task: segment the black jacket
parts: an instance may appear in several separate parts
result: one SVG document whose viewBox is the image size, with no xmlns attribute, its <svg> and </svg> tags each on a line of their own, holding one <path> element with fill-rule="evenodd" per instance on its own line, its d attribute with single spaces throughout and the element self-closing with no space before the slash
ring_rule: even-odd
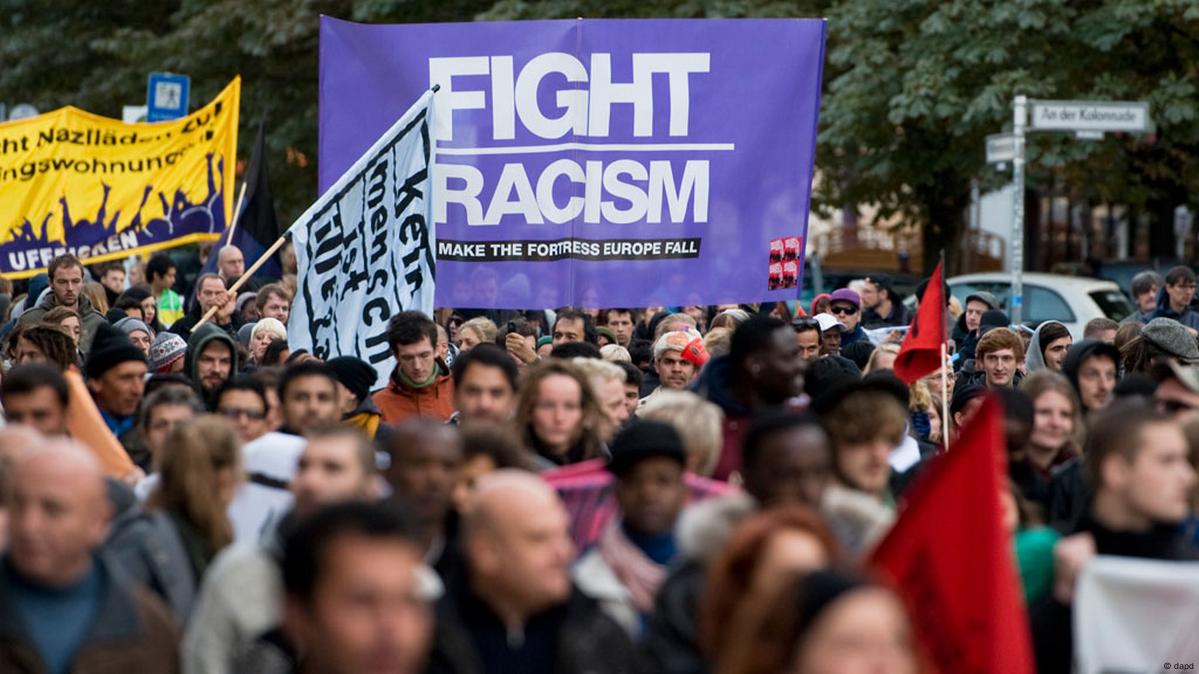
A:
<svg viewBox="0 0 1199 674">
<path fill-rule="evenodd" d="M 1197 559 L 1196 552 L 1176 525 L 1159 525 L 1144 534 L 1114 531 L 1095 521 L 1088 513 L 1082 517 L 1073 533 L 1087 532 L 1093 535 L 1097 554 L 1171 561 L 1188 561 Z M 1073 606 L 1057 601 L 1051 594 L 1030 609 L 1029 616 L 1038 673 L 1044 674 L 1070 671 L 1073 654 Z"/>
<path fill-rule="evenodd" d="M 698 637 L 697 619 L 700 599 L 706 585 L 707 564 L 697 559 L 687 559 L 674 568 L 663 583 L 655 600 L 655 606 L 644 636 L 639 646 L 639 659 L 642 672 L 660 674 L 705 674 L 708 670 L 708 663 L 697 649 Z"/>
<path fill-rule="evenodd" d="M 526 624 L 523 643 L 515 647 L 498 617 L 462 583 L 442 598 L 437 607 L 438 616 L 434 645 L 425 674 L 634 674 L 633 648 L 625 631 L 602 611 L 597 603 L 576 590 L 566 603 L 535 616 Z"/>
</svg>

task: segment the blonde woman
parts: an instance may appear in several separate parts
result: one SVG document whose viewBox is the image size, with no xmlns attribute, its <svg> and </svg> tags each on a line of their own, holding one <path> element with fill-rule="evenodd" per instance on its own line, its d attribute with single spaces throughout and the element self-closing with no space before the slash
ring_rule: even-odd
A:
<svg viewBox="0 0 1199 674">
<path fill-rule="evenodd" d="M 877 346 L 871 355 L 863 372 L 863 376 L 867 376 L 873 372 L 884 370 L 892 370 L 894 365 L 895 360 L 900 350 L 900 346 L 893 343 L 884 343 Z"/>
<path fill-rule="evenodd" d="M 255 363 L 260 363 L 271 343 L 278 340 L 287 341 L 286 327 L 278 320 L 270 317 L 261 319 L 255 323 L 251 333 L 249 348 L 251 360 Z"/>
</svg>

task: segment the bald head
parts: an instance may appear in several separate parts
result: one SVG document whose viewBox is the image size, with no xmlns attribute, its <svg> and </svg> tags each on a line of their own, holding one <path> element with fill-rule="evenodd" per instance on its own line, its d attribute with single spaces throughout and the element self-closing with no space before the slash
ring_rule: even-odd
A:
<svg viewBox="0 0 1199 674">
<path fill-rule="evenodd" d="M 555 491 L 535 474 L 504 468 L 481 477 L 465 514 L 465 551 L 474 589 L 507 623 L 518 621 L 567 600 L 571 591 L 569 569 L 574 553 L 568 530 L 569 518 Z"/>
<path fill-rule="evenodd" d="M 27 451 L 40 447 L 45 441 L 45 437 L 35 429 L 21 424 L 9 424 L 0 429 L 0 461 L 6 461 L 11 465 L 16 459 Z"/>
<path fill-rule="evenodd" d="M 20 453 L 13 466 L 9 556 L 15 569 L 29 581 L 52 587 L 62 587 L 78 581 L 91 568 L 93 551 L 101 544 L 107 533 L 111 510 L 106 494 L 102 469 L 92 453 L 74 441 L 57 439 L 44 443 L 40 448 Z"/>
<path fill-rule="evenodd" d="M 239 278 L 244 272 L 245 267 L 243 254 L 236 246 L 228 245 L 221 248 L 218 254 L 218 268 L 221 276 L 225 278 Z"/>
</svg>

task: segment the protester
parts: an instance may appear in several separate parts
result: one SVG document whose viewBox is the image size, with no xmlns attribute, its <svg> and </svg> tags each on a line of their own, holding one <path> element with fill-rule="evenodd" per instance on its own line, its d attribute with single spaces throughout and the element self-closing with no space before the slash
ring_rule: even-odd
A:
<svg viewBox="0 0 1199 674">
<path fill-rule="evenodd" d="M 100 325 L 105 323 L 104 316 L 84 294 L 85 273 L 83 265 L 73 255 L 63 254 L 51 261 L 47 269 L 51 289 L 39 302 L 37 298 L 31 298 L 30 303 L 34 305 L 21 314 L 20 323 L 27 325 L 39 322 L 47 312 L 56 307 L 61 306 L 76 311 L 81 318 L 82 333 L 79 343 L 80 350 L 85 354 L 89 351 L 93 337 Z"/>
<path fill-rule="evenodd" d="M 256 638 L 279 627 L 283 616 L 281 573 L 278 564 L 282 551 L 285 526 L 272 531 L 261 545 L 227 548 L 212 561 L 199 593 L 182 645 L 184 674 L 225 674 L 234 670 L 236 664 L 251 657 L 250 652 Z M 350 501 L 368 502 L 377 498 L 375 452 L 359 433 L 348 429 L 335 428 L 310 432 L 290 487 L 295 505 L 287 517 L 288 526 L 309 519 L 325 505 Z"/>
<path fill-rule="evenodd" d="M 686 467 L 688 472 L 707 477 L 714 471 L 720 458 L 723 414 L 718 406 L 689 391 L 665 391 L 641 411 L 640 420 L 665 422 L 673 426 L 681 437 L 687 454 Z"/>
<path fill-rule="evenodd" d="M 85 365 L 85 373 L 88 387 L 107 427 L 128 449 L 130 445 L 130 433 L 136 427 L 136 413 L 144 395 L 147 367 L 145 353 L 131 343 L 123 333 L 105 323 L 98 329 Z"/>
<path fill-rule="evenodd" d="M 176 282 L 177 266 L 168 254 L 161 251 L 150 258 L 146 265 L 146 281 L 150 287 L 152 297 L 156 300 L 158 311 L 158 318 L 161 324 L 165 326 L 174 324 L 183 318 L 185 314 L 183 298 L 172 289 Z"/>
<path fill-rule="evenodd" d="M 155 298 L 151 295 L 151 291 L 144 286 L 134 286 L 124 291 L 123 296 L 134 300 L 141 306 L 142 312 L 141 320 L 156 333 L 163 331 L 164 327 L 158 317 L 158 310 Z"/>
<path fill-rule="evenodd" d="M 149 356 L 150 368 L 153 373 L 160 374 L 176 374 L 185 372 L 185 358 L 187 354 L 187 342 L 181 337 L 171 332 L 159 332 L 150 346 Z"/>
<path fill-rule="evenodd" d="M 147 499 L 144 512 L 131 514 L 117 523 L 105 546 L 123 572 L 160 596 L 172 609 L 177 624 L 183 626 L 188 620 L 203 575 L 216 553 L 233 541 L 233 529 L 226 512 L 241 479 L 240 443 L 232 427 L 222 419 L 208 415 L 178 425 L 168 436 L 169 451 L 160 457 L 160 479 Z"/>
<path fill-rule="evenodd" d="M 1178 266 L 1169 270 L 1165 277 L 1165 286 L 1158 292 L 1156 311 L 1152 314 L 1152 318 L 1167 318 L 1175 320 L 1188 329 L 1193 336 L 1199 328 L 1199 313 L 1189 308 L 1195 296 L 1196 284 L 1196 276 L 1194 271 L 1185 266 Z"/>
<path fill-rule="evenodd" d="M 614 308 L 602 311 L 601 314 L 604 318 L 604 323 L 613 333 L 617 344 L 627 348 L 632 339 L 635 325 L 634 310 L 627 308 Z"/>
<path fill-rule="evenodd" d="M 892 370 L 896 359 L 900 350 L 900 345 L 892 343 L 884 343 L 873 349 L 865 365 L 862 369 L 863 377 L 878 371 L 888 371 Z"/>
<path fill-rule="evenodd" d="M 746 639 L 756 646 L 729 670 L 749 674 L 769 674 L 782 671 L 843 673 L 860 672 L 886 672 L 890 674 L 915 674 L 922 671 L 911 619 L 899 598 L 890 588 L 835 571 L 816 571 L 800 578 L 771 598 L 759 631 Z"/>
<path fill-rule="evenodd" d="M 860 298 L 862 310 L 861 322 L 864 329 L 869 330 L 884 327 L 907 327 L 911 321 L 912 317 L 903 305 L 902 297 L 895 292 L 891 278 L 884 274 L 876 274 L 866 278 Z"/>
<path fill-rule="evenodd" d="M 654 613 L 647 626 L 641 652 L 646 671 L 683 673 L 708 670 L 699 648 L 697 609 L 704 594 L 708 572 L 739 522 L 756 511 L 798 504 L 813 509 L 820 508 L 831 474 L 831 458 L 828 437 L 813 416 L 788 414 L 776 411 L 766 413 L 755 419 L 744 440 L 744 493 L 734 493 L 692 505 L 684 513 L 678 528 L 679 559 L 660 590 Z"/>
<path fill-rule="evenodd" d="M 1155 365 L 1168 359 L 1187 365 L 1199 363 L 1199 348 L 1194 337 L 1179 322 L 1166 318 L 1155 318 L 1147 323 L 1141 330 L 1139 337 L 1134 338 L 1120 349 L 1124 374 L 1138 372 L 1149 373 Z"/>
<path fill-rule="evenodd" d="M 993 295 L 987 292 L 976 292 L 966 297 L 964 310 L 960 318 L 956 322 L 951 336 L 956 345 L 956 352 L 962 355 L 962 362 L 975 359 L 975 348 L 980 337 L 983 313 L 999 309 L 999 303 Z"/>
<path fill-rule="evenodd" d="M 841 355 L 844 335 L 848 330 L 845 324 L 829 313 L 815 315 L 815 319 L 820 329 L 821 338 L 820 355 L 837 357 Z"/>
<path fill-rule="evenodd" d="M 455 423 L 467 423 L 475 421 L 506 423 L 511 419 L 516 404 L 518 369 L 515 362 L 500 346 L 492 344 L 481 344 L 475 348 L 460 354 L 453 364 L 454 414 L 451 420 Z"/>
<path fill-rule="evenodd" d="M 829 313 L 845 326 L 845 330 L 841 340 L 842 347 L 860 340 L 867 340 L 868 338 L 860 323 L 861 319 L 861 301 L 858 293 L 848 288 L 843 288 L 833 292 L 830 296 L 830 302 Z"/>
<path fill-rule="evenodd" d="M 255 297 L 255 302 L 260 318 L 271 318 L 277 320 L 285 327 L 288 323 L 292 299 L 291 295 L 279 284 L 267 284 L 260 288 Z"/>
<path fill-rule="evenodd" d="M 1031 611 L 1031 625 L 1039 672 L 1069 671 L 1073 648 L 1071 603 L 1074 585 L 1083 564 L 1096 554 L 1170 560 L 1197 559 L 1195 547 L 1181 536 L 1179 524 L 1188 517 L 1197 473 L 1188 461 L 1188 444 L 1179 426 L 1141 402 L 1122 402 L 1094 419 L 1086 452 L 1086 475 L 1095 492 L 1090 506 L 1075 530 L 1082 535 L 1062 540 L 1056 552 L 1056 578 L 1053 595 Z"/>
<path fill-rule="evenodd" d="M 196 282 L 196 306 L 182 318 L 171 325 L 170 331 L 190 341 L 193 331 L 200 320 L 213 307 L 218 308 L 206 325 L 212 325 L 226 332 L 231 338 L 235 338 L 242 324 L 241 319 L 236 313 L 236 300 L 226 289 L 221 277 L 215 274 L 201 274 Z"/>
<path fill-rule="evenodd" d="M 427 561 L 443 574 L 453 570 L 458 561 L 457 516 L 453 511 L 453 493 L 463 461 L 462 439 L 455 427 L 429 419 L 413 418 L 398 426 L 386 445 L 390 460 L 384 476 L 392 492 L 392 500 L 412 514 L 415 540 L 419 543 Z"/>
<path fill-rule="evenodd" d="M 370 440 L 379 440 L 381 444 L 386 442 L 387 435 L 391 432 L 391 427 L 382 421 L 382 416 L 370 396 L 370 390 L 373 386 L 378 375 L 374 368 L 368 363 L 352 356 L 340 356 L 329 360 L 326 364 L 334 374 L 338 382 L 342 419 L 342 424 L 359 430 Z"/>
<path fill-rule="evenodd" d="M 110 305 L 114 304 L 117 298 L 125 289 L 125 281 L 126 273 L 124 267 L 118 262 L 109 262 L 95 265 L 90 270 L 98 282 L 104 287 L 107 299 Z"/>
<path fill-rule="evenodd" d="M 964 369 L 957 379 L 956 386 L 960 387 L 969 384 L 978 384 L 990 389 L 1015 387 L 1022 378 L 1016 366 L 1024 360 L 1024 345 L 1015 332 L 1006 328 L 994 328 L 985 332 L 975 347 L 976 367 L 981 365 L 982 371 L 972 373 Z"/>
<path fill-rule="evenodd" d="M 616 478 L 615 493 L 621 516 L 607 526 L 595 547 L 580 559 L 572 572 L 580 591 L 598 601 L 607 613 L 635 638 L 653 610 L 654 598 L 676 554 L 675 526 L 688 494 L 683 480 L 686 456 L 681 438 L 671 425 L 646 420 L 616 435 L 607 468 Z"/>
<path fill-rule="evenodd" d="M 385 422 L 394 426 L 413 416 L 431 418 L 447 422 L 453 413 L 453 382 L 448 366 L 434 355 L 437 339 L 436 326 L 430 318 L 417 311 L 406 311 L 393 316 L 387 327 L 387 339 L 397 363 L 386 388 L 374 394 L 373 401 L 380 411 Z"/>
<path fill-rule="evenodd" d="M 1152 401 L 1159 412 L 1170 417 L 1176 421 L 1181 422 L 1193 416 L 1194 412 L 1199 411 L 1199 368 L 1183 366 L 1174 363 L 1164 363 L 1155 367 L 1153 372 L 1156 380 L 1156 386 L 1151 396 Z"/>
<path fill-rule="evenodd" d="M 665 389 L 681 390 L 687 388 L 694 380 L 699 370 L 707 360 L 706 350 L 702 347 L 702 340 L 697 332 L 674 331 L 665 333 L 656 341 L 653 351 L 654 369 L 658 376 L 659 386 L 654 392 L 642 399 L 642 404 L 650 400 L 656 392 Z"/>
<path fill-rule="evenodd" d="M 265 388 L 261 383 L 246 375 L 236 375 L 223 382 L 214 394 L 215 405 L 213 412 L 223 417 L 233 425 L 243 445 L 260 438 L 268 432 L 268 398 Z"/>
<path fill-rule="evenodd" d="M 217 389 L 239 370 L 239 352 L 234 339 L 225 331 L 215 325 L 208 324 L 201 327 L 190 336 L 184 363 L 184 370 L 191 380 L 197 392 L 210 411 L 215 409 Z"/>
<path fill-rule="evenodd" d="M 458 328 L 458 344 L 461 351 L 467 351 L 482 343 L 495 343 L 498 330 L 496 324 L 486 317 L 477 317 L 466 321 Z"/>
<path fill-rule="evenodd" d="M 1133 301 L 1137 311 L 1125 321 L 1138 320 L 1143 323 L 1151 319 L 1157 307 L 1157 299 L 1158 293 L 1165 283 L 1163 278 L 1157 272 L 1150 270 L 1145 270 L 1134 275 L 1130 282 L 1130 288 Z"/>
<path fill-rule="evenodd" d="M 584 342 L 595 344 L 597 340 L 594 323 L 591 317 L 585 313 L 571 309 L 567 309 L 558 312 L 551 334 L 553 346 L 568 342 Z"/>
<path fill-rule="evenodd" d="M 233 245 L 224 245 L 218 252 L 217 268 L 220 277 L 228 287 L 235 282 L 244 274 L 245 268 L 244 256 L 239 248 Z"/>
<path fill-rule="evenodd" d="M 62 306 L 57 306 L 45 313 L 42 319 L 43 324 L 58 327 L 70 336 L 78 349 L 82 334 L 82 326 L 78 310 Z"/>
<path fill-rule="evenodd" d="M 1034 332 L 1028 347 L 1024 362 L 1025 373 L 1030 374 L 1042 369 L 1047 369 L 1054 372 L 1060 372 L 1067 351 L 1074 341 L 1065 325 L 1057 321 L 1050 320 L 1040 324 Z"/>
<path fill-rule="evenodd" d="M 0 672 L 95 672 L 99 674 L 126 674 L 145 671 L 170 672 L 178 671 L 178 635 L 167 609 L 145 589 L 130 582 L 99 549 L 105 537 L 112 511 L 99 465 L 89 451 L 67 440 L 53 440 L 17 455 L 10 481 L 9 542 L 0 567 L 0 620 L 4 626 L 4 638 L 0 643 Z"/>
<path fill-rule="evenodd" d="M 144 353 L 148 360 L 151 345 L 155 337 L 155 333 L 145 322 L 132 317 L 127 317 L 115 323 L 114 327 L 124 333 L 132 344 Z"/>
<path fill-rule="evenodd" d="M 1019 455 L 1009 457 L 1009 473 L 1012 480 L 1019 488 L 1023 497 L 1048 511 L 1050 501 L 1049 489 L 1053 469 L 1080 455 L 1082 438 L 1084 433 L 1083 418 L 1075 389 L 1065 377 L 1053 372 L 1041 371 L 1032 374 L 1022 382 L 1020 389 L 1031 402 L 1034 412 L 1034 420 L 1028 442 Z"/>
<path fill-rule="evenodd" d="M 1103 342 L 1114 344 L 1120 325 L 1113 320 L 1105 317 L 1091 319 L 1084 328 L 1084 339 L 1092 339 Z"/>
<path fill-rule="evenodd" d="M 68 385 L 60 370 L 51 365 L 39 363 L 31 363 L 15 367 L 4 375 L 0 388 L 0 402 L 6 424 L 23 424 L 48 437 L 59 437 L 68 435 L 67 416 L 69 401 Z"/>
<path fill-rule="evenodd" d="M 259 364 L 264 356 L 267 348 L 273 342 L 279 340 L 287 341 L 287 332 L 284 324 L 273 318 L 267 318 L 259 319 L 254 325 L 251 332 L 249 348 L 250 356 L 249 360 L 253 363 Z"/>
<path fill-rule="evenodd" d="M 527 449 L 536 455 L 541 470 L 607 456 L 607 450 L 598 436 L 593 432 L 605 423 L 604 413 L 584 374 L 571 364 L 557 359 L 550 359 L 528 369 L 525 375 L 513 422 Z"/>
<path fill-rule="evenodd" d="M 767 611 L 779 593 L 785 592 L 794 577 L 826 568 L 840 561 L 841 551 L 835 537 L 815 512 L 798 506 L 760 512 L 740 524 L 711 569 L 699 614 L 701 641 L 712 665 L 713 673 L 732 673 L 744 671 L 742 663 L 752 660 L 759 646 L 758 634 L 766 630 Z"/>
<path fill-rule="evenodd" d="M 592 429 L 604 443 L 610 442 L 615 434 L 628 423 L 630 416 L 625 405 L 624 394 L 625 372 L 616 365 L 599 360 L 586 358 L 575 358 L 572 362 L 586 377 L 596 401 L 602 412 L 605 422 L 601 428 Z"/>
<path fill-rule="evenodd" d="M 480 479 L 463 524 L 463 553 L 465 568 L 461 582 L 450 584 L 438 607 L 438 625 L 444 631 L 445 645 L 426 671 L 436 674 L 443 672 L 493 673 L 517 671 L 539 674 L 625 673 L 634 671 L 633 653 L 627 634 L 593 602 L 573 587 L 568 570 L 574 554 L 567 532 L 567 517 L 554 492 L 537 477 L 519 471 L 501 470 Z"/>
<path fill-rule="evenodd" d="M 330 507 L 303 522 L 284 539 L 282 569 L 286 611 L 285 633 L 298 647 L 296 661 L 288 666 L 253 652 L 238 668 L 245 672 L 355 672 L 378 671 L 415 674 L 421 671 L 431 646 L 434 626 L 433 597 L 406 519 L 396 511 L 376 505 L 345 503 Z M 373 599 L 370 610 L 356 609 L 365 596 Z"/>
<path fill-rule="evenodd" d="M 1063 363 L 1063 373 L 1077 391 L 1084 411 L 1090 413 L 1104 408 L 1110 403 L 1117 381 L 1117 375 L 1120 362 L 1120 355 L 1113 345 L 1086 339 L 1070 348 Z"/>
</svg>

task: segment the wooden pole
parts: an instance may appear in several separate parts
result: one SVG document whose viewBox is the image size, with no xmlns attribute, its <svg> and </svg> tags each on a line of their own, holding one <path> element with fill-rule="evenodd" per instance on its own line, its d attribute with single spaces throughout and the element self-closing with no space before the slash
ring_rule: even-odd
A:
<svg viewBox="0 0 1199 674">
<path fill-rule="evenodd" d="M 946 451 L 948 452 L 950 447 L 950 426 L 948 414 L 949 405 L 948 390 L 947 343 L 941 342 L 941 354 L 942 411 L 943 443 Z"/>
<path fill-rule="evenodd" d="M 243 182 L 241 186 L 236 204 L 232 222 L 228 230 L 228 235 L 226 239 L 227 245 L 232 245 L 233 237 L 238 223 L 239 223 L 242 206 L 247 187 L 247 183 Z"/>
<path fill-rule="evenodd" d="M 242 285 L 271 257 L 287 242 L 288 234 L 285 232 L 250 268 L 246 270 L 240 278 L 226 291 L 235 295 Z M 195 325 L 192 329 L 193 332 L 208 321 L 209 321 L 219 308 L 219 304 L 210 308 Z"/>
</svg>

